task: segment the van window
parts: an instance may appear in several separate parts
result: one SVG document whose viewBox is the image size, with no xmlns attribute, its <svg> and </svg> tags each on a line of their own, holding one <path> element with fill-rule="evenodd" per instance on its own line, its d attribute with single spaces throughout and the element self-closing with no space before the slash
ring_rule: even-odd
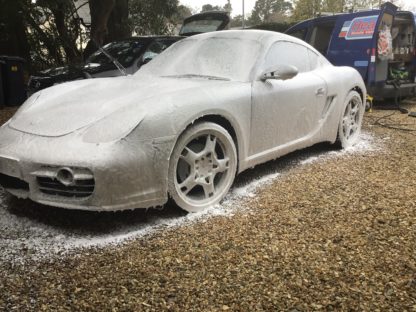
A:
<svg viewBox="0 0 416 312">
<path fill-rule="evenodd" d="M 288 34 L 299 39 L 304 40 L 305 40 L 306 35 L 307 31 L 307 28 L 302 28 L 304 29 L 300 29 L 293 31 L 289 32 Z"/>
<path fill-rule="evenodd" d="M 314 47 L 321 53 L 324 55 L 326 55 L 335 25 L 335 21 L 333 22 L 327 22 L 318 24 L 313 28 L 311 36 L 309 43 Z"/>
<path fill-rule="evenodd" d="M 281 64 L 293 65 L 297 68 L 300 73 L 307 72 L 311 70 L 307 48 L 302 45 L 290 42 L 284 41 L 280 41 L 273 44 L 268 53 L 266 57 L 265 69 L 271 67 Z"/>
</svg>

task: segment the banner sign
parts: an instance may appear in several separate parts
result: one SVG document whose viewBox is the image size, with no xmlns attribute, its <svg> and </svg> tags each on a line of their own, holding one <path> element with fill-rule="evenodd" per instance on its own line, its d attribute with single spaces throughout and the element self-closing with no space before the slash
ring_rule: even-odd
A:
<svg viewBox="0 0 416 312">
<path fill-rule="evenodd" d="M 380 16 L 377 15 L 373 16 L 360 17 L 356 18 L 351 21 L 346 21 L 343 26 L 339 35 L 340 38 L 344 38 L 347 40 L 355 40 L 370 39 L 373 37 L 376 27 L 377 21 Z"/>
</svg>

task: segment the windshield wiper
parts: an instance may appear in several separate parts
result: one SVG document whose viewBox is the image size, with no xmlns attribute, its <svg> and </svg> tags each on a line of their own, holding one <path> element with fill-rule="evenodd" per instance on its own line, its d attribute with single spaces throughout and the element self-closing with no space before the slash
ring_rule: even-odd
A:
<svg viewBox="0 0 416 312">
<path fill-rule="evenodd" d="M 124 76 L 127 76 L 126 68 L 116 59 L 112 56 L 100 46 L 99 47 L 99 51 L 103 53 L 106 57 L 110 59 L 111 61 Z"/>
<path fill-rule="evenodd" d="M 230 79 L 221 77 L 207 75 L 189 74 L 184 74 L 180 75 L 175 75 L 161 76 L 164 77 L 183 78 L 203 78 L 211 80 L 217 80 L 226 81 L 230 81 Z"/>
</svg>

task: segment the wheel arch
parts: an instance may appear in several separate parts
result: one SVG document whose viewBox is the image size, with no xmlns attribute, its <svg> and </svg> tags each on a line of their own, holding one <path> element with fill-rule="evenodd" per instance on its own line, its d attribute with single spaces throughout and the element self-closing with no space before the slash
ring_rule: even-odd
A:
<svg viewBox="0 0 416 312">
<path fill-rule="evenodd" d="M 356 86 L 352 88 L 349 92 L 354 91 L 356 91 L 360 96 L 363 103 L 365 103 L 364 92 L 359 86 Z"/>
<path fill-rule="evenodd" d="M 217 124 L 225 129 L 229 133 L 232 138 L 236 148 L 237 156 L 237 174 L 239 171 L 241 159 L 240 158 L 243 153 L 243 145 L 244 143 L 241 137 L 238 126 L 236 126 L 236 122 L 231 120 L 231 118 L 226 118 L 223 114 L 215 113 L 207 113 L 196 118 L 191 122 L 187 122 L 185 126 L 182 127 L 179 133 L 175 142 L 174 146 L 176 145 L 179 138 L 185 131 L 197 123 L 204 122 L 211 122 Z"/>
<path fill-rule="evenodd" d="M 194 121 L 197 122 L 211 122 L 219 125 L 225 129 L 230 134 L 233 139 L 235 146 L 236 146 L 237 156 L 239 155 L 239 141 L 237 137 L 237 134 L 232 124 L 228 119 L 221 115 L 215 114 L 208 114 L 210 115 L 205 115 Z"/>
</svg>

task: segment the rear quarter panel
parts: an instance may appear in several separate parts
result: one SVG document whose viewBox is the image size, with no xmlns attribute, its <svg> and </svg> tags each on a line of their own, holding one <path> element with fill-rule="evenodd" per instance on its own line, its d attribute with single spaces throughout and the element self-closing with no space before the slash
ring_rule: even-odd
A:
<svg viewBox="0 0 416 312">
<path fill-rule="evenodd" d="M 334 143 L 337 136 L 338 125 L 344 108 L 345 99 L 351 90 L 359 88 L 362 94 L 363 103 L 365 103 L 366 95 L 367 94 L 366 87 L 362 78 L 358 71 L 353 68 L 345 66 L 340 67 L 336 66 L 325 66 L 320 70 L 315 72 L 327 82 L 327 97 L 334 96 L 334 101 L 327 114 L 322 131 L 322 141 L 327 141 Z M 330 131 L 326 130 L 330 129 Z"/>
</svg>

